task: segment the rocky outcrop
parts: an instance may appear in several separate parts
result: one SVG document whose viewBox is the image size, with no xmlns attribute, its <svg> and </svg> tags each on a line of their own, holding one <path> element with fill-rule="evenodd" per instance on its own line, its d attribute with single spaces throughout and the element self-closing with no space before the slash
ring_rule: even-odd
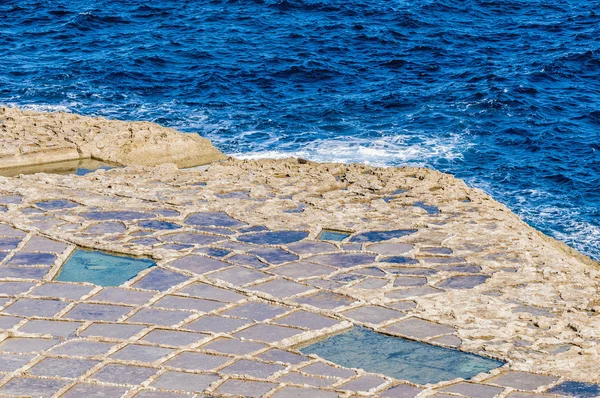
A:
<svg viewBox="0 0 600 398">
<path fill-rule="evenodd" d="M 10 168 L 81 159 L 92 158 L 122 165 L 134 165 L 153 166 L 165 163 L 174 163 L 180 168 L 192 167 L 206 164 L 226 158 L 210 141 L 195 134 L 186 134 L 148 122 L 130 122 L 88 117 L 63 112 L 51 113 L 42 113 L 7 107 L 0 107 L 0 168 Z"/>
</svg>

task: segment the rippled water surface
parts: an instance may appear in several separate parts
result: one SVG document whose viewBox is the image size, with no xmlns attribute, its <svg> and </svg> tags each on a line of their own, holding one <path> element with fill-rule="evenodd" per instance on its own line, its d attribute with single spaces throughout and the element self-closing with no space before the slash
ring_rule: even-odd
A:
<svg viewBox="0 0 600 398">
<path fill-rule="evenodd" d="M 129 119 L 149 120 L 210 137 L 223 152 L 248 156 L 296 156 L 329 161 L 362 161 L 380 165 L 424 165 L 453 173 L 490 193 L 536 227 L 600 259 L 600 1 L 581 0 L 553 1 L 342 0 L 296 0 L 128 1 L 104 0 L 54 1 L 5 0 L 0 3 L 0 103 Z"/>
</svg>

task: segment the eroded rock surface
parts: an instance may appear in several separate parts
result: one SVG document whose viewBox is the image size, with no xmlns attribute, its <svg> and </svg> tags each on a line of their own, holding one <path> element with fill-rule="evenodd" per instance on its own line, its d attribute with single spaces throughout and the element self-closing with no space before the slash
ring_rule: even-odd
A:
<svg viewBox="0 0 600 398">
<path fill-rule="evenodd" d="M 139 165 L 152 166 L 170 162 L 180 167 L 191 167 L 205 164 L 224 158 L 223 154 L 215 148 L 210 141 L 195 134 L 186 134 L 148 122 L 129 122 L 88 117 L 63 112 L 51 113 L 43 113 L 0 106 L 0 168 L 9 168 L 66 161 L 92 157 L 97 159 L 122 165 Z"/>
</svg>

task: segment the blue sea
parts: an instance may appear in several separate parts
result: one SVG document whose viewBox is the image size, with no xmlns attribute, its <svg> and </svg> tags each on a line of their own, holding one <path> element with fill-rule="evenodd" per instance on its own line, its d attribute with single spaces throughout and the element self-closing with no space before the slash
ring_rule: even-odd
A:
<svg viewBox="0 0 600 398">
<path fill-rule="evenodd" d="M 42 110 L 62 110 L 121 119 L 148 120 L 208 137 L 225 153 L 246 157 L 274 157 L 297 156 L 321 161 L 366 162 L 375 165 L 421 165 L 452 173 L 496 197 L 532 225 L 600 260 L 600 0 L 467 0 L 459 1 L 437 0 L 148 0 L 144 1 L 88 0 L 1 0 L 0 5 L 0 103 Z"/>
</svg>

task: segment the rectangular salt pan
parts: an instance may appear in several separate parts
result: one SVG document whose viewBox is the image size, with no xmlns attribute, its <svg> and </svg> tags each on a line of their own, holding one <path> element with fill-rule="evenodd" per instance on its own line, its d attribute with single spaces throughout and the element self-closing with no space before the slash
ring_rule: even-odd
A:
<svg viewBox="0 0 600 398">
<path fill-rule="evenodd" d="M 156 265 L 152 260 L 113 255 L 95 251 L 76 250 L 72 256 L 65 262 L 55 280 L 59 281 L 74 282 L 87 282 L 102 286 L 117 286 L 136 276 L 140 271 Z"/>
<path fill-rule="evenodd" d="M 460 351 L 378 333 L 365 328 L 356 327 L 349 332 L 333 336 L 301 349 L 304 354 L 315 354 L 325 359 L 345 367 L 360 368 L 370 372 L 381 373 L 394 378 L 420 384 L 435 383 L 445 380 L 451 380 L 457 378 L 469 379 L 482 372 L 486 372 L 504 365 L 499 361 Z"/>
</svg>

